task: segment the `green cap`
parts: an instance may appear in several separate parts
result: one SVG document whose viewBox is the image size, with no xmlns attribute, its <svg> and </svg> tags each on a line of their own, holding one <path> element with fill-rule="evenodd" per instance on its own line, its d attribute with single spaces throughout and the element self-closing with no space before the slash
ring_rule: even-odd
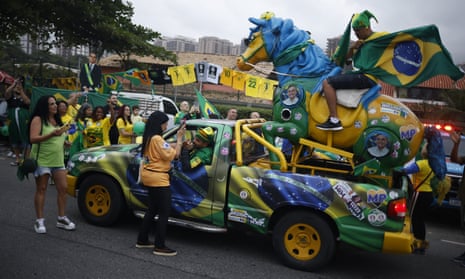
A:
<svg viewBox="0 0 465 279">
<path fill-rule="evenodd" d="M 214 134 L 214 132 L 212 128 L 210 127 L 204 127 L 206 128 L 199 129 L 195 137 L 202 141 L 207 143 L 210 144 L 213 142 Z"/>
<path fill-rule="evenodd" d="M 370 20 L 371 18 L 375 19 L 376 22 L 378 22 L 376 18 L 372 13 L 367 10 L 357 14 L 354 14 L 352 18 L 352 28 L 356 29 L 370 27 Z"/>
</svg>

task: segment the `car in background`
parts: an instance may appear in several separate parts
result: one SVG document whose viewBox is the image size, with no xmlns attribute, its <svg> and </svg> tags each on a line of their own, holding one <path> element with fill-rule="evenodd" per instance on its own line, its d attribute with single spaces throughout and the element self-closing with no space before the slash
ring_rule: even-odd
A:
<svg viewBox="0 0 465 279">
<path fill-rule="evenodd" d="M 169 98 L 164 96 L 147 93 L 142 93 L 125 91 L 121 91 L 117 93 L 119 97 L 123 97 L 137 100 L 139 101 L 140 115 L 142 118 L 147 119 L 151 113 L 158 110 L 163 112 L 167 114 L 169 118 L 168 125 L 168 129 L 174 127 L 174 120 L 175 116 L 179 111 L 179 109 L 175 102 Z"/>
<path fill-rule="evenodd" d="M 435 206 L 439 206 L 445 208 L 450 208 L 459 210 L 463 211 L 459 197 L 459 191 L 462 181 L 462 177 L 464 169 L 464 166 L 450 161 L 450 155 L 454 144 L 450 136 L 450 132 L 459 130 L 453 125 L 445 123 L 424 123 L 424 126 L 433 126 L 440 131 L 443 143 L 444 150 L 446 157 L 447 175 L 451 180 L 451 187 L 449 191 L 446 195 L 444 200 L 440 206 L 434 201 Z M 461 134 L 461 143 L 459 146 L 458 156 L 465 156 L 465 135 Z"/>
</svg>

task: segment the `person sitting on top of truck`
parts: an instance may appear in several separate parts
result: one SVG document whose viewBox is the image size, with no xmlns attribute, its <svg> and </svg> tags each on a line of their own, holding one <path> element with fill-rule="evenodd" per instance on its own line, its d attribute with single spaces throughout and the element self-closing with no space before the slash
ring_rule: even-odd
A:
<svg viewBox="0 0 465 279">
<path fill-rule="evenodd" d="M 203 164 L 206 165 L 212 164 L 211 163 L 213 152 L 212 146 L 214 137 L 214 130 L 210 127 L 206 127 L 198 130 L 195 136 L 193 141 L 188 140 L 183 143 L 183 146 L 180 159 L 182 166 L 183 171 L 190 171 Z"/>
</svg>

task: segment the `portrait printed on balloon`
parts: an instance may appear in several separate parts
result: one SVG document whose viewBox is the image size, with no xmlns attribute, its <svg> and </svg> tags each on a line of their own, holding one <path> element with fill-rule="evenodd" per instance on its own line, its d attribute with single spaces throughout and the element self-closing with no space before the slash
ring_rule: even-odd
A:
<svg viewBox="0 0 465 279">
<path fill-rule="evenodd" d="M 386 156 L 389 153 L 390 149 L 390 141 L 389 137 L 386 133 L 380 132 L 374 132 L 372 136 L 368 137 L 369 139 L 368 148 L 367 150 L 370 155 L 377 158 Z"/>
<path fill-rule="evenodd" d="M 302 89 L 298 87 L 295 85 L 291 85 L 286 89 L 288 90 L 283 90 L 281 94 L 281 100 L 283 105 L 288 106 L 293 106 L 297 104 L 302 98 Z"/>
</svg>

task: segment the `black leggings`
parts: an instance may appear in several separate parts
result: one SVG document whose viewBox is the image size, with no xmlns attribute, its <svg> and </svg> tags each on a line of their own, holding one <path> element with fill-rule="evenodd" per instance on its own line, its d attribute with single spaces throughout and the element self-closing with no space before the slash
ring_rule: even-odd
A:
<svg viewBox="0 0 465 279">
<path fill-rule="evenodd" d="M 414 192 L 412 197 L 411 216 L 412 225 L 413 229 L 413 233 L 415 238 L 421 240 L 425 240 L 426 233 L 425 220 L 426 214 L 433 200 L 432 192 Z"/>
<path fill-rule="evenodd" d="M 145 214 L 139 233 L 138 237 L 138 241 L 143 242 L 148 241 L 148 236 L 155 216 L 158 212 L 158 220 L 156 225 L 155 238 L 155 245 L 157 248 L 161 248 L 165 247 L 165 241 L 168 219 L 170 213 L 171 205 L 171 190 L 169 186 L 167 187 L 146 187 L 148 190 L 148 208 Z"/>
<path fill-rule="evenodd" d="M 361 89 L 370 88 L 376 85 L 376 83 L 365 75 L 361 74 L 347 73 L 329 77 L 327 78 L 327 82 L 335 89 Z"/>
</svg>

